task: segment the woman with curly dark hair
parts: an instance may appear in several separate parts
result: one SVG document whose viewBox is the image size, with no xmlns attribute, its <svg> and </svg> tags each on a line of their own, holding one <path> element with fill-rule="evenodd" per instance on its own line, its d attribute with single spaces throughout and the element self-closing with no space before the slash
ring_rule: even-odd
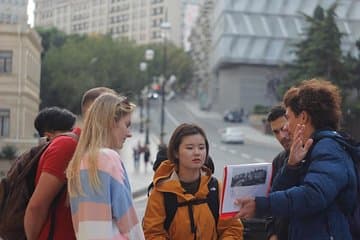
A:
<svg viewBox="0 0 360 240">
<path fill-rule="evenodd" d="M 268 197 L 262 197 L 238 199 L 237 203 L 241 208 L 237 216 L 246 218 L 255 215 L 266 214 L 289 218 L 289 239 L 309 240 L 330 239 L 352 239 L 347 216 L 354 211 L 357 191 L 357 183 L 354 163 L 349 154 L 339 142 L 330 136 L 334 134 L 341 137 L 338 133 L 341 117 L 341 97 L 339 89 L 330 82 L 317 79 L 303 81 L 299 86 L 289 89 L 286 93 L 283 100 L 286 108 L 286 115 L 288 122 L 286 126 L 292 140 L 292 144 L 288 162 L 274 180 L 272 191 Z M 328 135 L 322 138 L 320 136 Z"/>
</svg>

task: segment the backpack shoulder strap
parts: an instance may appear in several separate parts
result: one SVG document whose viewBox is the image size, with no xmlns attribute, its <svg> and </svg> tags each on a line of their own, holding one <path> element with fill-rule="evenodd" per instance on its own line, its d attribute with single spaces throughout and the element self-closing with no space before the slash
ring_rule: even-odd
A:
<svg viewBox="0 0 360 240">
<path fill-rule="evenodd" d="M 72 138 L 77 141 L 78 141 L 79 137 L 78 135 L 73 132 L 63 132 L 65 133 L 61 133 L 55 136 L 55 138 L 61 136 L 67 136 Z"/>
<path fill-rule="evenodd" d="M 150 192 L 151 192 L 154 186 L 154 183 L 152 182 L 148 185 L 147 190 L 147 196 L 149 197 L 150 196 Z"/>
<path fill-rule="evenodd" d="M 169 192 L 164 192 L 163 194 L 164 198 L 164 202 L 166 217 L 165 216 L 164 227 L 167 232 L 173 219 L 177 210 L 178 206 L 177 196 L 173 193 Z"/>
<path fill-rule="evenodd" d="M 35 179 L 35 175 L 39 160 L 44 151 L 46 150 L 49 145 L 48 141 L 45 143 L 31 148 L 31 149 L 24 153 L 19 156 L 12 165 L 9 171 L 8 170 L 7 178 L 8 178 L 13 182 L 20 182 L 24 180 L 24 179 L 28 177 L 30 172 L 34 172 L 31 177 Z"/>
<path fill-rule="evenodd" d="M 313 138 L 315 142 L 315 143 L 324 138 L 330 138 L 334 140 L 340 144 L 349 154 L 355 163 L 356 165 L 359 161 L 360 149 L 360 144 L 355 142 L 353 141 L 355 140 L 346 137 L 335 131 L 320 131 L 315 134 Z"/>
<path fill-rule="evenodd" d="M 208 205 L 212 213 L 215 220 L 217 226 L 219 215 L 219 191 L 218 182 L 216 178 L 212 176 L 208 184 L 209 194 L 208 192 L 207 201 Z"/>
<path fill-rule="evenodd" d="M 178 204 L 177 197 L 174 193 L 168 192 L 164 192 L 163 194 L 164 198 L 164 202 L 166 217 L 165 216 L 164 227 L 167 232 L 179 206 L 183 206 L 196 204 L 207 203 L 211 211 L 217 226 L 219 215 L 219 191 L 218 182 L 216 178 L 212 176 L 208 184 L 208 186 L 209 192 L 206 199 L 197 199 L 193 201 L 189 201 Z"/>
</svg>

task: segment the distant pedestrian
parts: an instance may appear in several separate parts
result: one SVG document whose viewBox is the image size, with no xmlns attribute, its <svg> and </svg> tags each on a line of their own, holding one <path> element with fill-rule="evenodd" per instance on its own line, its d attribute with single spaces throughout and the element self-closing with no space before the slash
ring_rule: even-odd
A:
<svg viewBox="0 0 360 240">
<path fill-rule="evenodd" d="M 72 216 L 72 220 L 76 234 L 77 239 L 133 239 L 140 240 L 144 239 L 142 230 L 134 208 L 128 175 L 123 162 L 117 150 L 122 148 L 126 139 L 132 136 L 130 129 L 131 123 L 131 115 L 136 105 L 129 102 L 126 98 L 110 94 L 103 94 L 96 99 L 86 115 L 83 131 L 79 140 L 78 146 L 71 161 L 70 162 L 66 172 L 68 179 L 68 187 Z"/>
<path fill-rule="evenodd" d="M 224 219 L 218 218 L 218 208 L 219 194 L 215 194 L 215 199 L 209 197 L 213 192 L 219 189 L 218 181 L 212 176 L 210 169 L 203 165 L 208 158 L 209 144 L 203 129 L 194 124 L 182 124 L 175 129 L 168 144 L 168 160 L 163 161 L 157 169 L 154 175 L 154 186 L 149 196 L 143 221 L 143 227 L 146 239 L 210 239 L 243 239 L 243 227 L 239 219 Z M 175 213 L 168 226 L 166 219 L 168 217 L 166 196 L 170 194 L 175 195 L 175 201 L 182 205 L 175 204 Z M 216 182 L 210 189 L 208 184 Z M 215 213 L 211 210 L 215 210 L 209 206 L 216 206 Z M 215 202 L 207 203 L 211 200 L 215 200 Z"/>
<path fill-rule="evenodd" d="M 159 145 L 157 154 L 156 155 L 155 161 L 153 163 L 153 171 L 155 172 L 162 162 L 168 159 L 167 156 L 167 148 L 166 144 L 162 144 L 160 145 Z"/>
<path fill-rule="evenodd" d="M 142 149 L 141 150 L 141 145 L 140 140 L 137 145 L 133 147 L 133 153 L 134 167 L 136 171 L 138 171 L 140 166 L 140 157 Z"/>
<path fill-rule="evenodd" d="M 142 150 L 144 155 L 144 161 L 145 167 L 145 171 L 147 171 L 147 166 L 149 162 L 150 158 L 150 151 L 149 146 L 147 143 L 143 148 Z"/>
</svg>

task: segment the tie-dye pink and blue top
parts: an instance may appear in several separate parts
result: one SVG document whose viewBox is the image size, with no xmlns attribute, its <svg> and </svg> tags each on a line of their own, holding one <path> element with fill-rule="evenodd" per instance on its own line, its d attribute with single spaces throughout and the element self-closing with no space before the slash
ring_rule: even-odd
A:
<svg viewBox="0 0 360 240">
<path fill-rule="evenodd" d="M 100 189 L 96 191 L 91 188 L 89 181 L 89 177 L 88 166 L 86 157 L 82 160 L 80 168 L 81 182 L 84 194 L 70 198 L 72 217 L 73 224 L 77 239 L 99 239 L 103 240 L 108 239 L 137 239 L 141 240 L 144 239 L 143 232 L 134 208 L 129 180 L 126 171 L 118 153 L 111 149 L 101 148 L 98 159 L 98 174 L 100 179 L 101 185 Z"/>
</svg>

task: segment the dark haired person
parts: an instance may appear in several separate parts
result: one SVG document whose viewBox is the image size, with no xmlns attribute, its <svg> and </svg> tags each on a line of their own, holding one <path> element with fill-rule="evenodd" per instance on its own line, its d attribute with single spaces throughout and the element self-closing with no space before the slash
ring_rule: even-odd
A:
<svg viewBox="0 0 360 240">
<path fill-rule="evenodd" d="M 313 79 L 307 81 L 303 81 L 299 86 L 289 89 L 283 99 L 286 109 L 287 122 L 286 127 L 292 140 L 292 144 L 288 162 L 281 170 L 279 174 L 275 177 L 272 190 L 268 197 L 240 198 L 235 202 L 241 207 L 237 217 L 246 218 L 256 215 L 269 215 L 289 218 L 289 240 L 352 239 L 346 215 L 351 213 L 355 205 L 357 190 L 356 174 L 353 161 L 348 153 L 334 138 L 322 138 L 313 145 L 313 137 L 323 130 L 329 130 L 338 131 L 341 117 L 341 96 L 338 88 L 328 81 Z"/>
<path fill-rule="evenodd" d="M 288 221 L 284 218 L 277 217 L 277 218 L 268 216 L 268 217 L 259 218 L 247 220 L 243 220 L 244 228 L 244 240 L 260 240 L 264 239 L 273 240 L 287 240 Z M 279 153 L 272 161 L 272 168 L 271 185 L 273 179 L 278 173 L 281 168 L 286 162 L 288 158 L 291 142 L 289 134 L 285 128 L 287 121 L 285 114 L 285 108 L 281 105 L 277 105 L 272 108 L 268 114 L 267 118 L 267 122 L 269 123 L 271 130 L 278 141 L 282 146 L 285 149 Z"/>
<path fill-rule="evenodd" d="M 271 186 L 275 176 L 278 174 L 280 169 L 286 164 L 289 154 L 291 144 L 291 140 L 288 131 L 285 129 L 287 121 L 286 116 L 286 111 L 284 107 L 279 105 L 273 107 L 270 111 L 268 115 L 267 120 L 274 135 L 278 141 L 282 146 L 285 149 L 279 153 L 272 161 L 272 170 Z M 284 218 L 278 217 L 270 220 L 267 225 L 267 236 L 269 240 L 288 240 L 288 220 Z"/>
<path fill-rule="evenodd" d="M 270 110 L 270 111 L 268 115 L 267 120 L 274 135 L 278 141 L 282 146 L 285 149 L 282 151 L 273 159 L 272 164 L 273 170 L 271 182 L 272 182 L 274 178 L 277 174 L 280 168 L 281 168 L 288 158 L 291 144 L 291 140 L 288 132 L 285 128 L 287 121 L 285 114 L 285 109 L 283 106 L 279 105 L 274 107 Z"/>
<path fill-rule="evenodd" d="M 74 230 L 72 224 L 70 207 L 67 198 L 65 170 L 75 150 L 78 141 L 73 137 L 69 136 L 57 136 L 49 145 L 40 158 L 35 179 L 35 190 L 27 206 L 24 218 L 24 226 L 27 240 L 47 240 L 52 232 L 53 240 L 71 240 L 76 239 Z M 103 87 L 100 87 L 91 89 L 84 93 L 81 108 L 84 115 L 95 99 L 102 94 L 107 92 L 114 93 L 114 90 Z M 81 128 L 74 128 L 72 132 L 76 135 L 80 137 Z M 55 199 L 58 195 L 60 196 L 56 206 L 52 206 Z M 55 221 L 53 231 L 51 230 L 51 223 Z M 50 217 L 55 216 L 53 221 Z M 51 213 L 55 210 L 55 214 Z"/>
<path fill-rule="evenodd" d="M 89 108 L 97 97 L 102 94 L 105 93 L 111 93 L 117 95 L 116 91 L 115 91 L 112 89 L 105 87 L 96 87 L 88 90 L 84 93 L 81 101 L 81 105 L 82 117 L 85 118 L 86 112 L 87 114 Z"/>
<path fill-rule="evenodd" d="M 36 117 L 34 122 L 34 126 L 38 133 L 40 137 L 46 137 L 48 140 L 51 139 L 59 133 L 68 132 L 72 131 L 76 121 L 76 117 L 73 113 L 68 110 L 57 107 L 49 107 L 41 110 Z"/>
<path fill-rule="evenodd" d="M 146 240 L 157 239 L 243 239 L 243 227 L 239 219 L 215 219 L 211 210 L 205 201 L 200 204 L 188 205 L 182 207 L 178 207 L 168 229 L 164 226 L 166 214 L 165 203 L 165 193 L 171 193 L 175 194 L 179 203 L 193 200 L 206 199 L 210 190 L 208 185 L 212 177 L 211 170 L 204 165 L 207 158 L 208 158 L 209 146 L 207 138 L 203 129 L 196 125 L 184 123 L 178 126 L 173 133 L 170 139 L 168 146 L 167 156 L 169 160 L 162 162 L 154 174 L 154 187 L 149 197 L 143 221 L 143 227 Z"/>
<path fill-rule="evenodd" d="M 155 172 L 162 162 L 168 159 L 167 156 L 167 146 L 164 144 L 159 146 L 159 149 L 156 155 L 155 161 L 153 164 L 153 171 Z M 204 165 L 209 168 L 212 174 L 214 174 L 215 168 L 215 166 L 213 160 L 211 156 L 208 156 L 207 160 L 205 161 Z"/>
</svg>

